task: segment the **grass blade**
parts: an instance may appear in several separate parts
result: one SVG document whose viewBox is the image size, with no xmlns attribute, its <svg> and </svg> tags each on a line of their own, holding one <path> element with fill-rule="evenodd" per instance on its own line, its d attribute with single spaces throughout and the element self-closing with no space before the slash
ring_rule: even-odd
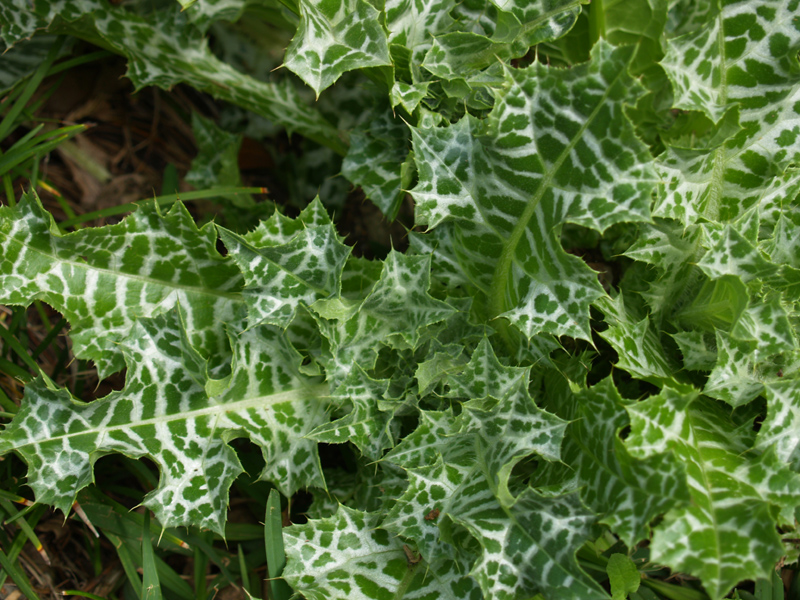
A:
<svg viewBox="0 0 800 600">
<path fill-rule="evenodd" d="M 276 489 L 271 489 L 267 504 L 264 530 L 267 559 L 268 576 L 270 584 L 271 596 L 272 600 L 288 600 L 292 595 L 292 591 L 289 585 L 280 577 L 286 563 L 286 559 L 283 540 L 280 495 Z"/>
<path fill-rule="evenodd" d="M 83 597 L 87 598 L 91 600 L 107 600 L 100 596 L 88 592 L 77 590 L 65 590 L 61 592 L 63 596 L 74 596 Z"/>
<path fill-rule="evenodd" d="M 0 565 L 4 571 L 8 574 L 23 594 L 30 600 L 38 600 L 38 596 L 34 591 L 24 573 L 15 566 L 13 561 L 0 548 Z"/>
<path fill-rule="evenodd" d="M 207 555 L 199 548 L 195 546 L 193 551 L 194 553 L 194 577 L 195 599 L 198 600 L 206 600 L 207 595 L 206 576 L 207 566 L 209 561 Z"/>
<path fill-rule="evenodd" d="M 150 532 L 150 511 L 145 509 L 142 538 L 142 551 L 143 581 L 142 600 L 162 600 L 161 589 Z"/>
<path fill-rule="evenodd" d="M 254 594 L 251 585 L 249 578 L 247 563 L 245 558 L 243 549 L 241 543 L 238 547 L 238 557 L 242 582 L 242 586 L 248 597 L 255 600 L 259 600 L 260 596 L 258 594 Z"/>
<path fill-rule="evenodd" d="M 55 41 L 45 60 L 37 69 L 26 85 L 23 91 L 11 109 L 5 116 L 0 124 L 0 140 L 4 139 L 11 130 L 14 125 L 16 120 L 50 69 L 51 64 L 55 59 L 63 46 L 65 38 L 61 37 Z"/>
<path fill-rule="evenodd" d="M 138 575 L 134 561 L 128 549 L 121 538 L 105 530 L 103 533 L 115 547 L 119 558 L 128 580 L 137 596 L 142 597 L 142 582 Z"/>
<path fill-rule="evenodd" d="M 260 187 L 218 187 L 205 190 L 158 196 L 154 199 L 161 206 L 172 203 L 178 200 L 186 201 L 212 198 L 217 196 L 243 194 L 267 194 L 266 188 Z M 96 211 L 89 212 L 64 221 L 59 225 L 62 230 L 83 223 L 97 219 L 121 215 L 136 210 L 139 203 L 144 202 L 151 199 L 143 199 L 136 202 L 119 205 Z"/>
</svg>

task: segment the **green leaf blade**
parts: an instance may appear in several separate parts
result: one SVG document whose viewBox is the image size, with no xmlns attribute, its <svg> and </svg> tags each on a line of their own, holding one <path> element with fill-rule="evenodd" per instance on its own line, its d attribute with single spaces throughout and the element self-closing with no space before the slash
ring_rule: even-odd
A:
<svg viewBox="0 0 800 600">
<path fill-rule="evenodd" d="M 525 70 L 508 70 L 505 88 L 497 93 L 497 103 L 486 124 L 468 117 L 447 128 L 412 129 L 420 183 L 411 191 L 417 203 L 417 222 L 433 227 L 451 219 L 459 234 L 462 267 L 473 281 L 488 288 L 493 316 L 505 316 L 530 338 L 542 332 L 588 339 L 588 305 L 603 293 L 593 273 L 581 261 L 564 253 L 554 235 L 566 220 L 602 231 L 618 222 L 649 219 L 649 195 L 657 180 L 650 159 L 621 110 L 623 103 L 636 101 L 637 86 L 625 73 L 630 50 L 612 50 L 605 44 L 597 45 L 591 64 L 560 72 L 537 64 Z"/>
<path fill-rule="evenodd" d="M 138 321 L 124 347 L 128 369 L 126 387 L 90 404 L 76 403 L 68 393 L 43 382 L 31 385 L 25 407 L 0 438 L 0 454 L 15 450 L 29 464 L 29 483 L 39 498 L 67 512 L 79 490 L 92 482 L 92 465 L 98 456 L 116 451 L 132 457 L 149 456 L 159 467 L 162 475 L 159 487 L 144 500 L 166 527 L 194 524 L 223 534 L 230 485 L 242 470 L 237 455 L 228 444 L 230 432 L 243 432 L 262 449 L 267 465 L 260 477 L 271 480 L 288 496 L 301 487 L 325 484 L 314 444 L 303 436 L 325 419 L 327 386 L 298 375 L 299 357 L 278 331 L 262 328 L 241 334 L 235 344 L 233 369 L 227 389 L 216 397 L 206 391 L 221 386 L 209 384 L 205 362 L 191 345 L 175 310 L 162 316 Z M 245 357 L 259 361 L 259 372 L 251 374 Z"/>
<path fill-rule="evenodd" d="M 178 203 L 164 216 L 155 203 L 146 204 L 118 225 L 61 235 L 35 195 L 29 194 L 14 208 L 3 208 L 0 212 L 0 233 L 5 247 L 0 278 L 0 302 L 26 306 L 39 297 L 65 315 L 71 326 L 76 355 L 94 360 L 102 377 L 122 368 L 123 363 L 118 344 L 131 330 L 137 318 L 158 315 L 174 306 L 179 306 L 191 339 L 216 368 L 230 355 L 223 322 L 239 319 L 241 304 L 239 293 L 243 282 L 237 268 L 216 252 L 216 236 L 208 225 L 199 230 L 184 207 Z"/>
<path fill-rule="evenodd" d="M 317 95 L 334 83 L 344 73 L 351 70 L 391 65 L 387 37 L 379 22 L 379 13 L 365 0 L 344 0 L 333 2 L 324 2 L 320 0 L 301 0 L 299 4 L 301 13 L 301 24 L 286 53 L 285 65 L 316 91 Z"/>
<path fill-rule="evenodd" d="M 628 407 L 632 429 L 627 445 L 633 455 L 650 457 L 653 453 L 672 451 L 686 466 L 691 503 L 684 507 L 671 509 L 654 532 L 651 547 L 654 559 L 676 569 L 698 576 L 712 599 L 722 598 L 741 580 L 754 576 L 765 576 L 784 551 L 776 528 L 779 509 L 794 506 L 796 495 L 800 489 L 800 478 L 770 452 L 758 454 L 751 450 L 754 436 L 751 421 L 737 426 L 721 406 L 710 400 L 699 398 L 696 391 L 680 391 L 665 387 L 661 394 Z"/>
</svg>

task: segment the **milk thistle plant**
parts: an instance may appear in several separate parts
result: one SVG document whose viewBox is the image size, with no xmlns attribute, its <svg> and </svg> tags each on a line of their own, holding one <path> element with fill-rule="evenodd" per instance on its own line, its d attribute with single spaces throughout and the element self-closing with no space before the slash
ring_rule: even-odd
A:
<svg viewBox="0 0 800 600">
<path fill-rule="evenodd" d="M 39 373 L 0 434 L 0 452 L 21 456 L 35 501 L 67 512 L 93 481 L 93 463 L 109 453 L 152 460 L 161 472 L 157 485 L 142 501 L 164 529 L 194 528 L 225 535 L 230 486 L 244 470 L 231 441 L 246 437 L 264 456 L 260 475 L 286 498 L 309 492 L 308 521 L 283 528 L 285 595 L 317 599 L 579 600 L 725 597 L 745 580 L 770 582 L 777 563 L 790 567 L 798 557 L 795 511 L 800 504 L 800 203 L 800 3 L 796 0 L 458 0 L 165 0 L 113 3 L 96 0 L 9 0 L 0 3 L 0 35 L 7 46 L 24 45 L 47 33 L 80 38 L 125 57 L 135 87 L 187 85 L 218 99 L 251 133 L 257 124 L 299 135 L 313 158 L 338 173 L 294 219 L 277 212 L 248 231 L 195 222 L 184 205 L 144 202 L 120 223 L 66 232 L 31 192 L 0 210 L 0 303 L 16 307 L 42 301 L 66 317 L 75 356 L 93 361 L 101 378 L 126 369 L 124 388 L 87 404 Z M 335 228 L 336 181 L 359 187 L 389 220 L 411 199 L 415 216 L 408 247 L 371 260 L 354 254 Z M 352 469 L 323 466 L 319 452 L 335 444 L 352 450 Z M 230 41 L 247 29 L 248 41 L 235 51 Z"/>
</svg>

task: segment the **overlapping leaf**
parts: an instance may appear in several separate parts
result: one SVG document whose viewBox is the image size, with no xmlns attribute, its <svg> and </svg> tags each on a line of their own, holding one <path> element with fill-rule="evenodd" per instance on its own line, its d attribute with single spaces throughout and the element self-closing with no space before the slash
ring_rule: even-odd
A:
<svg viewBox="0 0 800 600">
<path fill-rule="evenodd" d="M 1 33 L 10 43 L 43 28 L 93 39 L 128 57 L 135 85 L 188 83 L 346 154 L 343 139 L 322 113 L 351 135 L 339 185 L 359 184 L 390 218 L 417 170 L 415 218 L 429 230 L 412 232 L 410 253 L 391 252 L 384 261 L 351 257 L 319 200 L 294 220 L 277 213 L 246 235 L 217 228 L 229 255 L 217 254 L 214 228 L 197 229 L 181 206 L 162 216 L 152 204 L 117 226 L 62 235 L 33 199 L 0 211 L 0 301 L 25 305 L 39 297 L 70 318 L 79 354 L 99 361 L 103 373 L 128 365 L 126 388 L 92 404 L 81 404 L 43 379 L 30 385 L 20 413 L 0 437 L 0 453 L 15 450 L 31 465 L 29 479 L 38 499 L 65 508 L 91 477 L 95 458 L 111 451 L 153 458 L 162 471 L 161 485 L 146 501 L 165 523 L 222 529 L 228 487 L 241 468 L 228 440 L 245 435 L 263 450 L 266 478 L 287 495 L 307 486 L 314 498 L 307 525 L 288 527 L 288 581 L 307 598 L 581 599 L 608 598 L 601 581 L 584 573 L 577 550 L 610 532 L 630 547 L 649 536 L 653 561 L 698 577 L 714 600 L 741 580 L 765 575 L 784 553 L 776 525 L 790 525 L 800 489 L 798 425 L 800 246 L 798 235 L 800 80 L 796 53 L 800 37 L 796 0 L 608 1 L 590 7 L 568 34 L 581 9 L 579 0 L 386 0 L 308 0 L 260 5 L 257 19 L 272 15 L 284 41 L 296 33 L 284 62 L 320 95 L 319 114 L 302 103 L 296 88 L 248 79 L 209 53 L 202 33 L 212 20 L 238 14 L 246 1 L 210 1 L 149 19 L 144 5 L 109 6 L 97 0 L 38 0 L 32 12 L 22 0 L 0 4 Z M 305 199 L 340 162 L 303 143 L 305 166 L 286 169 L 290 196 Z M 357 472 L 320 468 L 316 443 L 354 444 Z M 231 139 L 221 158 L 232 168 L 237 141 Z M 333 167 L 313 171 L 317 156 Z M 603 270 L 607 297 L 593 270 Z"/>
<path fill-rule="evenodd" d="M 645 151 L 622 111 L 622 103 L 636 101 L 636 83 L 625 74 L 630 50 L 613 50 L 599 43 L 589 65 L 559 72 L 537 64 L 526 70 L 511 71 L 486 125 L 468 116 L 450 127 L 412 130 L 420 182 L 411 192 L 417 202 L 417 222 L 433 227 L 448 219 L 455 222 L 461 265 L 468 277 L 489 291 L 491 311 L 497 316 L 505 316 L 529 337 L 541 332 L 588 338 L 588 305 L 602 293 L 593 273 L 577 259 L 563 252 L 555 235 L 565 219 L 601 230 L 621 221 L 643 220 L 648 217 L 649 194 L 656 179 Z"/>
<path fill-rule="evenodd" d="M 702 111 L 715 121 L 721 121 L 728 114 L 737 115 L 741 130 L 723 143 L 695 148 L 675 148 L 665 154 L 661 167 L 667 186 L 655 213 L 693 223 L 699 217 L 727 220 L 737 217 L 766 197 L 775 179 L 789 178 L 785 185 L 796 185 L 797 173 L 783 172 L 800 158 L 798 138 L 800 80 L 797 68 L 796 48 L 800 40 L 800 25 L 795 18 L 796 8 L 784 0 L 724 2 L 722 9 L 710 11 L 706 25 L 669 42 L 667 54 L 662 64 L 673 83 L 678 108 Z"/>
<path fill-rule="evenodd" d="M 383 345 L 416 348 L 424 327 L 443 320 L 455 312 L 451 306 L 430 296 L 428 292 L 430 284 L 430 258 L 405 255 L 392 251 L 384 262 L 380 279 L 371 289 L 365 290 L 366 296 L 357 300 L 343 299 L 319 300 L 312 306 L 319 328 L 325 339 L 325 346 L 321 359 L 326 368 L 328 378 L 336 388 L 357 364 L 366 369 L 373 368 L 379 351 Z"/>
<path fill-rule="evenodd" d="M 647 317 L 640 320 L 634 318 L 626 308 L 624 295 L 619 295 L 616 299 L 604 298 L 597 305 L 605 313 L 609 327 L 601 334 L 617 352 L 619 357 L 617 365 L 638 378 L 657 383 L 670 382 L 673 378 L 674 369 Z"/>
<path fill-rule="evenodd" d="M 564 461 L 575 467 L 578 481 L 582 487 L 580 494 L 583 501 L 599 515 L 631 548 L 637 541 L 648 538 L 650 521 L 675 506 L 688 503 L 689 497 L 681 465 L 669 454 L 656 454 L 644 460 L 632 458 L 618 434 L 629 423 L 620 397 L 611 380 L 607 379 L 575 396 L 576 409 L 572 422 L 567 430 Z"/>
<path fill-rule="evenodd" d="M 309 306 L 316 301 L 339 295 L 341 285 L 341 274 L 350 251 L 342 242 L 318 199 L 295 221 L 280 216 L 245 237 L 219 227 L 221 237 L 231 256 L 243 273 L 246 281 L 243 296 L 248 308 L 248 318 L 251 326 L 264 323 L 287 327 L 301 306 Z"/>
<path fill-rule="evenodd" d="M 287 83 L 266 83 L 242 74 L 215 57 L 198 29 L 189 23 L 177 4 L 172 10 L 159 10 L 157 20 L 137 14 L 124 7 L 116 7 L 97 0 L 38 0 L 33 12 L 24 0 L 13 0 L 0 5 L 0 23 L 6 42 L 10 44 L 29 36 L 38 28 L 48 27 L 55 19 L 58 31 L 94 41 L 98 39 L 106 46 L 129 59 L 128 75 L 137 88 L 154 85 L 168 89 L 179 83 L 186 83 L 215 97 L 235 104 L 279 123 L 291 131 L 296 131 L 343 154 L 346 147 L 335 128 L 302 100 L 294 87 Z"/>
<path fill-rule="evenodd" d="M 414 600 L 479 600 L 478 590 L 465 576 L 462 565 L 454 561 L 441 561 L 432 568 L 415 556 L 412 550 L 385 530 L 379 528 L 375 515 L 341 507 L 333 517 L 312 521 L 305 525 L 291 527 L 283 531 L 287 542 L 287 565 L 283 577 L 310 600 L 375 600 L 398 597 Z"/>
<path fill-rule="evenodd" d="M 390 33 L 387 41 L 396 48 L 400 47 L 409 51 L 409 68 L 413 83 L 417 83 L 421 77 L 419 70 L 425 55 L 433 43 L 434 38 L 448 31 L 454 25 L 454 20 L 450 14 L 457 3 L 453 0 L 388 0 L 385 5 L 387 26 Z"/>
<path fill-rule="evenodd" d="M 757 438 L 756 447 L 763 451 L 767 451 L 773 448 L 779 458 L 787 463 L 796 471 L 800 470 L 800 408 L 798 401 L 800 385 L 797 380 L 788 380 L 768 384 L 766 393 L 769 401 L 767 416 L 763 423 Z"/>
<path fill-rule="evenodd" d="M 328 443 L 344 443 L 349 441 L 355 444 L 364 455 L 373 460 L 379 459 L 384 449 L 394 446 L 393 438 L 389 426 L 392 414 L 380 410 L 378 405 L 387 392 L 389 382 L 384 380 L 375 380 L 365 373 L 362 368 L 356 365 L 332 395 L 332 400 L 351 405 L 351 411 L 343 417 L 332 422 L 320 425 L 309 434 L 309 438 Z"/>
<path fill-rule="evenodd" d="M 436 37 L 422 64 L 425 69 L 438 77 L 449 80 L 470 78 L 491 65 L 525 55 L 531 46 L 559 38 L 571 29 L 580 14 L 580 0 L 539 0 L 528 2 L 521 2 L 517 0 L 499 0 L 492 3 L 500 10 L 484 9 L 482 16 L 482 31 L 457 31 Z"/>
<path fill-rule="evenodd" d="M 481 544 L 482 554 L 472 571 L 486 597 L 492 600 L 508 600 L 533 596 L 539 592 L 548 597 L 570 600 L 598 600 L 607 598 L 606 593 L 578 567 L 573 554 L 591 534 L 594 516 L 586 510 L 575 495 L 550 498 L 542 497 L 532 489 L 526 490 L 511 507 L 501 507 L 481 477 L 477 477 L 462 489 L 454 510 L 454 519 L 468 529 Z"/>
<path fill-rule="evenodd" d="M 409 168 L 404 164 L 409 153 L 407 128 L 399 118 L 394 118 L 388 110 L 382 110 L 365 124 L 352 132 L 350 139 L 350 148 L 342 164 L 342 172 L 350 181 L 361 186 L 368 198 L 373 201 L 390 220 L 395 218 L 409 181 L 402 181 Z"/>
</svg>

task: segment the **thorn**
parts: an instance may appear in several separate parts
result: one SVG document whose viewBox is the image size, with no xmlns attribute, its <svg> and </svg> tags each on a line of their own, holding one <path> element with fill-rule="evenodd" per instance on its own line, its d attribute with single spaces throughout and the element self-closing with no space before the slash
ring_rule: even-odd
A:
<svg viewBox="0 0 800 600">
<path fill-rule="evenodd" d="M 72 507 L 74 511 L 78 516 L 87 526 L 94 535 L 98 538 L 100 537 L 99 533 L 90 521 L 84 511 L 76 500 Z"/>
</svg>

